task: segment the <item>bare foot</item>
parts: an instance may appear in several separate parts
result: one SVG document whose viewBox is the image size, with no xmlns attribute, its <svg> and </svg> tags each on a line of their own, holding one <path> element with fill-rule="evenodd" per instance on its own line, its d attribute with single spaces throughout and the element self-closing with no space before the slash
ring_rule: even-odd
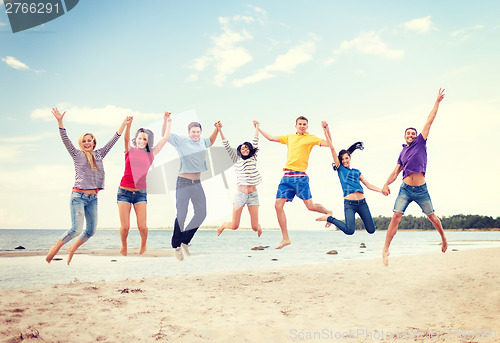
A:
<svg viewBox="0 0 500 343">
<path fill-rule="evenodd" d="M 144 254 L 147 250 L 147 249 L 146 245 L 143 245 L 142 247 L 142 244 L 139 252 L 140 255 Z"/>
<path fill-rule="evenodd" d="M 74 247 L 69 247 L 65 250 L 67 250 L 68 256 L 67 265 L 69 265 L 72 259 L 74 254 L 74 250 L 72 248 Z"/>
<path fill-rule="evenodd" d="M 277 249 L 281 249 L 286 246 L 291 244 L 291 241 L 289 240 L 285 240 L 285 239 L 275 248 Z"/>
<path fill-rule="evenodd" d="M 120 254 L 124 256 L 127 256 L 127 245 L 122 245 L 120 250 Z"/>
<path fill-rule="evenodd" d="M 217 231 L 217 236 L 221 236 L 220 235 L 224 229 L 224 224 L 220 226 Z"/>
<path fill-rule="evenodd" d="M 257 230 L 258 236 L 259 238 L 262 234 L 262 230 L 259 226 L 258 232 Z"/>
<path fill-rule="evenodd" d="M 386 266 L 388 266 L 388 260 L 389 254 L 390 256 L 389 250 L 384 249 L 382 254 L 383 260 L 383 264 Z"/>
<path fill-rule="evenodd" d="M 54 246 L 52 246 L 49 251 L 46 257 L 47 264 L 48 262 L 49 264 L 57 253 L 56 247 Z"/>
<path fill-rule="evenodd" d="M 329 214 L 325 214 L 327 215 L 324 215 L 320 217 L 317 218 L 316 221 L 327 221 L 327 220 L 330 215 Z"/>
<path fill-rule="evenodd" d="M 442 251 L 444 254 L 447 250 L 447 246 L 448 247 L 446 239 L 443 239 L 442 244 Z"/>
</svg>

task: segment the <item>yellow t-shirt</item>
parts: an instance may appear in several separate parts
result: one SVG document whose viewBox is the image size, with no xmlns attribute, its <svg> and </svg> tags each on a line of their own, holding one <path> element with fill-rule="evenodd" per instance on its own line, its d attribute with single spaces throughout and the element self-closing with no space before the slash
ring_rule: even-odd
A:
<svg viewBox="0 0 500 343">
<path fill-rule="evenodd" d="M 279 136 L 280 143 L 287 145 L 287 161 L 284 170 L 287 169 L 305 172 L 307 168 L 308 164 L 309 156 L 314 145 L 321 145 L 322 139 L 314 135 L 310 135 L 307 131 L 304 135 L 296 134 L 289 134 L 285 136 Z"/>
</svg>

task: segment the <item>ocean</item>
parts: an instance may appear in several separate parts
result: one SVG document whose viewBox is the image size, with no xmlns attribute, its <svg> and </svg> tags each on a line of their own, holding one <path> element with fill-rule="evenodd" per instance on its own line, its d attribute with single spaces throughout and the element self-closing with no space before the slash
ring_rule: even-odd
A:
<svg viewBox="0 0 500 343">
<path fill-rule="evenodd" d="M 191 248 L 192 256 L 186 258 L 181 262 L 172 256 L 165 257 L 131 256 L 98 256 L 83 254 L 75 254 L 70 266 L 66 266 L 66 254 L 56 255 L 63 259 L 47 264 L 44 256 L 28 256 L 0 257 L 0 288 L 9 289 L 34 287 L 68 283 L 77 280 L 81 282 L 105 280 L 114 280 L 137 279 L 156 276 L 167 276 L 187 274 L 201 274 L 224 271 L 269 269 L 276 267 L 323 263 L 327 269 L 328 263 L 345 260 L 381 259 L 381 251 L 385 238 L 385 231 L 378 231 L 371 235 L 363 231 L 357 231 L 353 236 L 348 236 L 339 231 L 315 230 L 290 231 L 292 244 L 280 250 L 273 249 L 281 240 L 281 232 L 277 230 L 265 230 L 259 239 L 254 231 L 247 230 L 225 231 L 218 238 L 215 231 L 207 230 L 199 230 L 193 239 Z M 24 230 L 0 229 L 0 252 L 12 252 L 19 244 L 27 249 L 16 252 L 21 255 L 30 252 L 47 252 L 65 230 Z M 391 256 L 427 254 L 440 251 L 440 236 L 435 230 L 429 231 L 398 231 L 391 245 Z M 448 242 L 448 253 L 459 250 L 493 247 L 500 247 L 500 231 L 451 231 L 446 233 Z M 118 230 L 98 230 L 95 235 L 77 251 L 89 250 L 120 249 L 120 238 Z M 149 230 L 148 250 L 171 250 L 170 243 L 172 230 Z M 133 229 L 129 233 L 128 245 L 129 249 L 139 248 L 140 239 L 138 231 Z M 270 246 L 264 250 L 256 251 L 250 249 L 257 246 Z M 326 254 L 329 250 L 335 250 L 339 253 L 335 255 Z M 360 247 L 363 242 L 366 248 Z"/>
</svg>

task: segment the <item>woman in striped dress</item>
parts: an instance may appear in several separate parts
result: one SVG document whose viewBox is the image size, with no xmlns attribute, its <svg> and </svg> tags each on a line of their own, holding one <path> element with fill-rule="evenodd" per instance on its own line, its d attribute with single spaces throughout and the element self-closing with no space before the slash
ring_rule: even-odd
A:
<svg viewBox="0 0 500 343">
<path fill-rule="evenodd" d="M 260 183 L 262 179 L 257 169 L 257 156 L 259 136 L 259 123 L 256 121 L 252 121 L 256 129 L 252 144 L 249 142 L 244 142 L 237 147 L 236 152 L 232 149 L 222 132 L 222 126 L 219 121 L 217 127 L 223 140 L 223 144 L 234 163 L 237 181 L 237 190 L 234 198 L 232 220 L 231 222 L 224 222 L 217 230 L 218 237 L 224 229 L 236 230 L 239 226 L 242 211 L 245 205 L 248 206 L 251 222 L 252 230 L 257 231 L 259 238 L 262 233 L 258 218 L 259 200 L 256 186 Z"/>
<path fill-rule="evenodd" d="M 97 225 L 97 195 L 98 191 L 104 189 L 104 175 L 103 159 L 108 153 L 120 137 L 126 125 L 130 122 L 132 117 L 127 117 L 123 122 L 118 130 L 106 145 L 99 149 L 95 149 L 96 145 L 96 140 L 93 134 L 89 133 L 82 134 L 79 139 L 79 150 L 75 147 L 67 135 L 66 130 L 63 125 L 63 118 L 66 112 L 60 113 L 55 107 L 52 112 L 58 123 L 61 138 L 65 146 L 73 160 L 75 169 L 75 182 L 72 191 L 70 203 L 72 226 L 50 249 L 45 259 L 49 264 L 63 245 L 67 243 L 75 237 L 79 235 L 73 245 L 67 249 L 68 255 L 68 259 L 67 264 L 69 265 L 75 251 L 91 237 L 94 235 Z M 86 228 L 82 233 L 83 227 L 84 217 L 86 222 Z"/>
</svg>

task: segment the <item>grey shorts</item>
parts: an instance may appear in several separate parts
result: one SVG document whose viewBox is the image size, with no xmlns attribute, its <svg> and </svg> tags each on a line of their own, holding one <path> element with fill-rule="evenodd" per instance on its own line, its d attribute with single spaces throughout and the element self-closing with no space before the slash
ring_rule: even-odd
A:
<svg viewBox="0 0 500 343">
<path fill-rule="evenodd" d="M 246 206 L 244 205 L 251 206 L 258 206 L 259 204 L 258 192 L 256 191 L 250 193 L 246 193 L 238 191 L 237 190 L 234 197 L 233 204 L 237 206 Z"/>
</svg>

